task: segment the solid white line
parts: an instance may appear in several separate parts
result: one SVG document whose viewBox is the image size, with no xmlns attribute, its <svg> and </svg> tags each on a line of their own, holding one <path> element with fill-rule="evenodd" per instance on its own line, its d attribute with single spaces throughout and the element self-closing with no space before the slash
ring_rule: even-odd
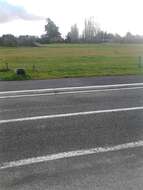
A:
<svg viewBox="0 0 143 190">
<path fill-rule="evenodd" d="M 74 94 L 89 93 L 104 92 L 117 91 L 128 90 L 132 90 L 143 89 L 143 87 L 129 87 L 127 88 L 118 88 L 114 89 L 116 88 L 111 89 L 107 89 L 93 90 L 76 91 L 58 92 L 53 93 L 51 92 L 52 93 L 37 94 L 30 94 L 16 95 L 4 96 L 0 96 L 0 99 L 16 98 L 30 97 L 45 96 L 59 95 L 70 94 Z"/>
<path fill-rule="evenodd" d="M 81 89 L 79 90 L 83 89 L 98 88 L 103 88 L 118 87 L 133 86 L 137 86 L 141 85 L 139 86 L 143 85 L 143 83 L 133 83 L 129 84 L 127 83 L 125 84 L 120 84 L 108 85 L 104 85 L 88 86 L 72 87 L 57 88 L 41 89 L 26 90 L 12 91 L 6 91 L 0 92 L 0 94 L 6 94 L 19 93 L 34 92 L 34 93 L 39 92 L 43 92 L 50 91 L 48 92 L 53 91 L 51 92 L 66 90 L 74 90 Z"/>
<path fill-rule="evenodd" d="M 0 170 L 11 168 L 15 168 L 17 167 L 29 165 L 34 164 L 51 161 L 67 158 L 69 158 L 81 156 L 96 154 L 108 152 L 118 151 L 127 149 L 132 148 L 143 147 L 143 141 L 135 141 L 137 142 L 132 142 L 118 145 L 114 146 L 104 147 L 98 147 L 85 150 L 79 150 L 67 152 L 64 152 L 55 154 L 51 154 L 44 156 L 30 158 L 21 160 L 8 162 L 3 162 L 5 163 L 0 164 Z"/>
<path fill-rule="evenodd" d="M 56 118 L 69 117 L 79 116 L 90 115 L 96 114 L 107 113 L 119 112 L 128 111 L 143 110 L 143 105 L 142 107 L 138 107 L 122 108 L 114 109 L 102 110 L 90 111 L 82 112 L 72 113 L 58 114 L 50 115 L 38 116 L 30 117 L 20 118 L 14 119 L 0 120 L 0 124 L 8 123 L 17 122 L 28 121 L 35 120 L 50 119 Z"/>
</svg>

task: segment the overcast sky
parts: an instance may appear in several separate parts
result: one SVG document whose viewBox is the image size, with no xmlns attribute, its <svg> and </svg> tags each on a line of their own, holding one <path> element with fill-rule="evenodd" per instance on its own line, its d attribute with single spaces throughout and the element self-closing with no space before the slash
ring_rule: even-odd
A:
<svg viewBox="0 0 143 190">
<path fill-rule="evenodd" d="M 4 34 L 9 33 L 16 35 L 21 35 L 25 34 L 34 35 L 40 35 L 44 33 L 45 18 L 50 18 L 59 26 L 60 32 L 64 35 L 70 30 L 70 26 L 76 23 L 82 32 L 84 20 L 85 18 L 94 17 L 96 22 L 100 25 L 101 29 L 102 29 L 108 32 L 117 33 L 123 35 L 127 32 L 131 32 L 134 34 L 139 34 L 143 35 L 143 20 L 142 22 L 143 14 L 143 0 L 0 0 L 0 35 Z"/>
</svg>

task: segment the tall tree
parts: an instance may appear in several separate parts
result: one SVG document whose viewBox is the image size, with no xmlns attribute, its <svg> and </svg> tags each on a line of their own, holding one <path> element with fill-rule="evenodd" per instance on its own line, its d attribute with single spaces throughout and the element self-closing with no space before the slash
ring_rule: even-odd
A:
<svg viewBox="0 0 143 190">
<path fill-rule="evenodd" d="M 17 45 L 17 41 L 16 37 L 11 34 L 5 34 L 7 35 L 3 35 L 1 38 L 1 45 L 4 46 L 8 46 L 13 47 Z"/>
<path fill-rule="evenodd" d="M 59 29 L 53 21 L 49 18 L 47 20 L 47 24 L 45 25 L 46 37 L 48 38 L 49 42 L 53 42 L 60 41 L 62 39 L 61 36 L 61 32 L 60 34 Z"/>
<path fill-rule="evenodd" d="M 69 39 L 71 40 L 69 41 L 74 43 L 79 41 L 79 30 L 76 24 L 75 23 L 72 27 L 71 25 L 71 29 L 67 36 L 67 39 Z"/>
<path fill-rule="evenodd" d="M 21 37 L 20 35 L 17 39 L 17 42 L 18 46 L 35 46 L 36 42 L 37 40 L 38 42 L 38 37 L 35 36 L 23 35 Z"/>
<path fill-rule="evenodd" d="M 95 38 L 96 35 L 99 30 L 99 27 L 95 22 L 93 17 L 90 18 L 85 20 L 85 25 L 84 23 L 85 27 L 84 25 L 83 36 L 82 34 L 84 41 L 89 42 L 94 42 Z"/>
<path fill-rule="evenodd" d="M 130 43 L 134 41 L 134 36 L 129 32 L 127 32 L 124 38 L 124 40 L 126 43 Z"/>
</svg>

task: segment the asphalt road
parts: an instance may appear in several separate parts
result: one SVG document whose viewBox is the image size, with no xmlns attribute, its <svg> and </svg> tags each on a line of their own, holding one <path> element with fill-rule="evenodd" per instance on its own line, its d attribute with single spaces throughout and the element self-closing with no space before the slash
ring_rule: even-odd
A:
<svg viewBox="0 0 143 190">
<path fill-rule="evenodd" d="M 117 76 L 115 77 L 98 77 L 80 78 L 71 78 L 61 79 L 43 80 L 36 80 L 20 81 L 0 81 L 0 91 L 20 90 L 27 89 L 35 89 L 54 88 L 64 87 L 75 86 L 79 86 L 98 85 L 112 84 L 123 83 L 134 83 L 143 82 L 143 76 Z"/>
<path fill-rule="evenodd" d="M 38 189 L 36 190 L 57 189 L 113 189 L 142 190 L 143 184 L 143 103 L 143 77 L 114 77 L 69 79 L 45 81 L 0 82 L 0 119 L 0 190 L 10 189 L 11 190 L 20 189 L 25 190 Z M 61 153 L 66 152 L 68 155 L 79 150 L 89 150 L 101 147 L 109 149 L 109 151 L 103 152 L 97 149 L 95 154 L 90 154 L 71 156 L 67 158 L 48 160 L 43 156 L 54 155 Z M 61 93 L 46 92 L 29 91 L 23 92 L 17 92 L 21 90 L 42 89 L 53 88 L 89 86 L 97 85 L 86 91 L 87 89 L 72 89 L 69 94 L 69 89 Z M 129 143 L 133 143 L 138 141 L 139 147 L 134 146 L 129 147 Z M 29 160 L 27 165 L 25 160 L 31 159 L 36 160 L 34 164 Z M 98 85 L 116 85 L 114 86 L 103 86 L 98 89 Z M 121 145 L 120 150 L 116 150 L 117 145 Z M 117 84 L 128 84 L 124 87 Z M 1 169 L 4 164 L 8 168 Z M 3 91 L 13 91 L 18 91 L 13 93 Z M 43 160 L 38 163 L 37 158 Z M 20 162 L 21 166 L 15 164 Z"/>
</svg>

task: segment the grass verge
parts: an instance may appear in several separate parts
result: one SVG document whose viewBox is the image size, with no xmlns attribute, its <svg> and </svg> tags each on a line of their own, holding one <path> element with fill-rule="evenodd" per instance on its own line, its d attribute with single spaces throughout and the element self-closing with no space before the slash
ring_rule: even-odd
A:
<svg viewBox="0 0 143 190">
<path fill-rule="evenodd" d="M 143 56 L 143 45 L 130 44 L 103 44 L 99 45 L 77 44 L 70 45 L 62 44 L 55 44 L 53 45 L 48 45 L 44 47 L 34 48 L 0 48 L 0 80 L 18 80 L 41 79 L 57 78 L 78 77 L 105 76 L 120 75 L 143 75 L 143 65 L 139 65 L 139 56 Z M 17 76 L 14 72 L 16 68 L 24 68 L 27 74 L 23 77 L 21 76 Z M 5 69 L 8 68 L 9 70 Z"/>
</svg>

